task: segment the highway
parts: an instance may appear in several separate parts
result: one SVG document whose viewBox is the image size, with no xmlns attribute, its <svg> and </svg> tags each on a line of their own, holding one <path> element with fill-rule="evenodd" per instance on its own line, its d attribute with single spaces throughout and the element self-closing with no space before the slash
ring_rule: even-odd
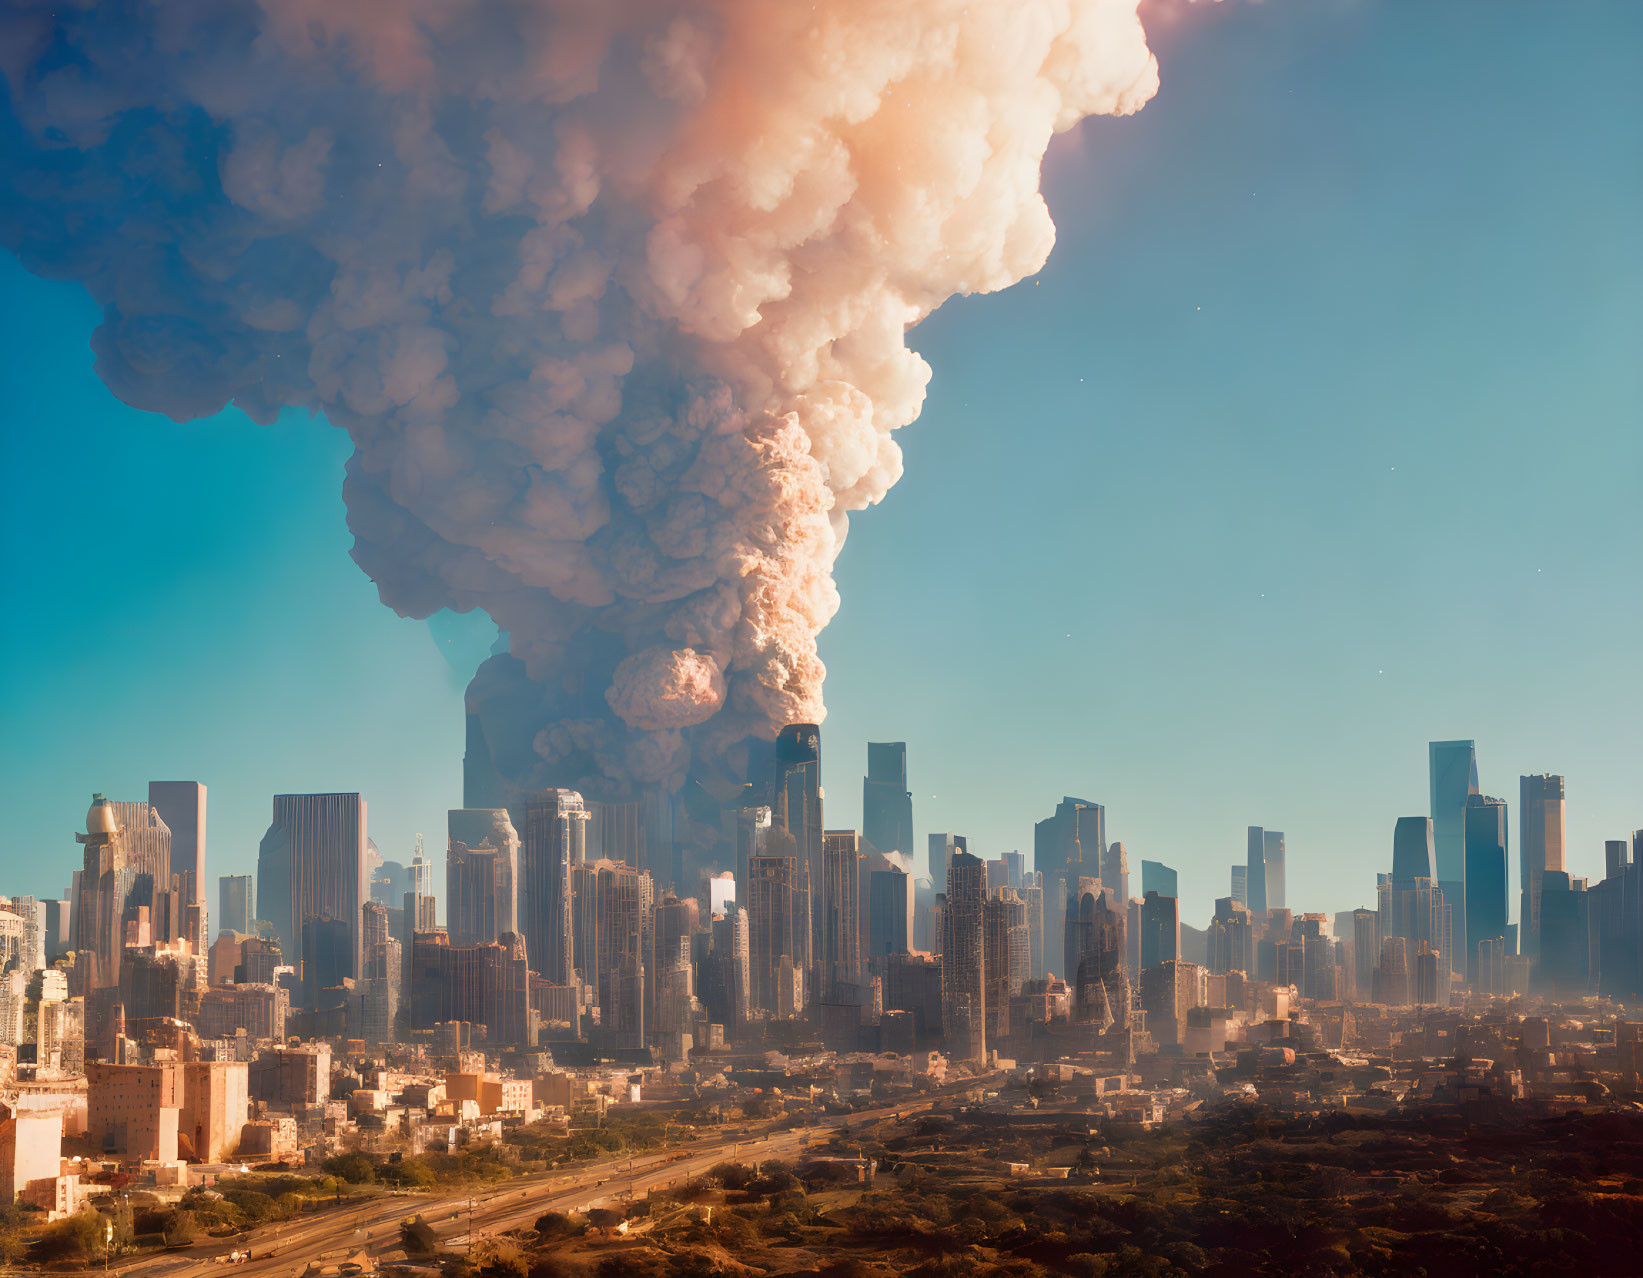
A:
<svg viewBox="0 0 1643 1278">
<path fill-rule="evenodd" d="M 969 1079 L 918 1098 L 852 1114 L 825 1117 L 812 1125 L 750 1138 L 721 1137 L 560 1172 L 535 1173 L 457 1193 L 436 1191 L 402 1196 L 375 1197 L 255 1231 L 248 1240 L 203 1240 L 186 1252 L 144 1257 L 116 1267 L 127 1278 L 201 1278 L 205 1275 L 299 1275 L 313 1262 L 333 1264 L 362 1249 L 373 1257 L 400 1247 L 400 1222 L 418 1214 L 451 1246 L 466 1247 L 470 1232 L 480 1238 L 531 1225 L 546 1211 L 582 1211 L 636 1197 L 699 1176 L 721 1162 L 786 1158 L 802 1152 L 808 1141 L 823 1142 L 841 1128 L 926 1111 L 975 1087 L 981 1080 Z M 237 1247 L 249 1250 L 253 1260 L 230 1268 L 217 1261 Z"/>
</svg>

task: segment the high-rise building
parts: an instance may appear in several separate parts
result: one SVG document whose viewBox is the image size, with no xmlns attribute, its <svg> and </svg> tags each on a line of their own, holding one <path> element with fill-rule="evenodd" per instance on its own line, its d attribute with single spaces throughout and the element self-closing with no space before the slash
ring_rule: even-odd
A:
<svg viewBox="0 0 1643 1278">
<path fill-rule="evenodd" d="M 1286 908 L 1286 863 L 1285 840 L 1283 831 L 1263 830 L 1263 858 L 1265 869 L 1266 909 L 1275 910 Z"/>
<path fill-rule="evenodd" d="M 595 989 L 600 1010 L 600 1031 L 607 1044 L 623 1049 L 643 1047 L 648 1039 L 646 976 L 654 967 L 654 884 L 650 876 L 625 863 L 605 859 L 575 866 L 573 895 L 574 965 L 586 983 Z"/>
<path fill-rule="evenodd" d="M 152 944 L 158 939 L 153 932 L 155 895 L 170 889 L 170 830 L 148 802 L 115 802 L 97 793 L 87 812 L 86 833 L 75 837 L 84 848 L 83 865 L 77 876 L 75 935 L 80 956 L 75 967 L 86 974 L 79 978 L 85 991 L 116 988 L 120 982 L 120 966 L 126 944 Z"/>
<path fill-rule="evenodd" d="M 1265 831 L 1260 826 L 1249 826 L 1247 832 L 1246 903 L 1252 914 L 1263 914 L 1268 907 Z"/>
<path fill-rule="evenodd" d="M 1531 958 L 1538 956 L 1540 935 L 1540 898 L 1544 873 L 1566 871 L 1566 822 L 1564 777 L 1557 775 L 1542 774 L 1520 777 L 1520 866 L 1522 901 L 1520 912 L 1520 941 L 1522 952 Z"/>
<path fill-rule="evenodd" d="M 779 986 L 784 965 L 792 967 L 796 928 L 800 922 L 795 913 L 793 883 L 797 873 L 796 855 L 754 855 L 749 864 L 748 898 L 749 956 L 751 978 L 750 1005 L 773 1017 L 780 1014 Z M 774 853 L 784 844 L 791 849 L 791 837 L 780 841 L 772 840 Z"/>
<path fill-rule="evenodd" d="M 1478 981 L 1478 944 L 1484 940 L 1504 944 L 1508 922 L 1508 895 L 1507 891 L 1508 843 L 1507 806 L 1505 801 L 1473 793 L 1467 796 L 1463 815 L 1465 944 L 1469 947 L 1465 959 L 1467 980 L 1475 986 Z"/>
<path fill-rule="evenodd" d="M 233 875 L 219 877 L 219 907 L 218 930 L 249 934 L 254 931 L 253 924 L 256 917 L 255 906 L 254 879 L 252 875 Z"/>
<path fill-rule="evenodd" d="M 1578 996 L 1587 992 L 1590 975 L 1589 895 L 1585 879 L 1574 879 L 1563 870 L 1548 870 L 1543 873 L 1540 900 L 1540 942 L 1535 976 L 1537 987 L 1559 995 Z"/>
<path fill-rule="evenodd" d="M 519 917 L 529 965 L 540 975 L 557 984 L 569 983 L 574 962 L 572 867 L 585 863 L 588 816 L 580 794 L 568 789 L 548 789 L 530 797 L 525 804 L 523 841 L 519 856 Z M 629 865 L 637 873 L 638 863 L 612 862 Z M 584 978 L 592 982 L 592 974 L 584 972 Z"/>
<path fill-rule="evenodd" d="M 932 832 L 927 837 L 927 862 L 934 890 L 938 895 L 946 893 L 948 867 L 952 858 L 957 852 L 968 851 L 966 836 L 943 832 Z"/>
<path fill-rule="evenodd" d="M 868 742 L 868 768 L 863 787 L 863 836 L 878 852 L 885 853 L 896 852 L 911 856 L 915 850 L 911 795 L 907 785 L 905 742 Z"/>
<path fill-rule="evenodd" d="M 171 832 L 169 873 L 178 876 L 184 900 L 205 907 L 207 884 L 205 874 L 207 799 L 206 787 L 201 783 L 187 781 L 151 782 L 148 787 L 148 802 Z"/>
<path fill-rule="evenodd" d="M 1107 850 L 1104 806 L 1066 795 L 1049 818 L 1034 824 L 1034 868 L 1041 874 L 1044 894 L 1045 948 L 1048 956 L 1066 953 L 1065 929 L 1069 902 L 1074 897 L 1076 881 L 1083 877 L 1100 878 L 1104 868 L 1102 862 Z M 1123 909 L 1119 883 L 1107 885 L 1116 908 Z M 1065 975 L 1070 983 L 1075 975 L 1069 971 Z"/>
<path fill-rule="evenodd" d="M 415 934 L 409 966 L 411 977 L 405 991 L 409 1026 L 413 1032 L 456 1020 L 485 1026 L 486 1041 L 496 1047 L 531 1046 L 533 1020 L 530 1009 L 529 974 L 524 943 L 517 934 L 506 934 L 500 942 L 466 947 L 452 947 L 447 932 L 439 930 Z"/>
<path fill-rule="evenodd" d="M 840 984 L 857 982 L 861 973 L 860 869 L 861 855 L 859 835 L 853 829 L 824 832 L 822 871 L 819 882 L 820 926 L 817 935 L 817 966 L 821 983 L 820 997 L 830 1000 Z"/>
<path fill-rule="evenodd" d="M 813 724 L 791 724 L 780 729 L 774 747 L 770 806 L 772 826 L 791 833 L 797 851 L 793 887 L 796 926 L 791 957 L 795 966 L 808 977 L 814 971 L 816 952 L 822 931 L 823 826 L 819 727 Z"/>
<path fill-rule="evenodd" d="M 1393 878 L 1407 880 L 1435 878 L 1433 863 L 1433 829 L 1431 819 L 1423 816 L 1399 817 L 1395 825 L 1392 874 Z"/>
<path fill-rule="evenodd" d="M 914 888 L 911 857 L 903 854 L 871 854 L 866 860 L 867 959 L 911 951 L 913 933 Z"/>
<path fill-rule="evenodd" d="M 1176 897 L 1163 895 L 1153 889 L 1144 894 L 1141 911 L 1140 967 L 1143 971 L 1160 963 L 1179 959 L 1179 903 Z"/>
<path fill-rule="evenodd" d="M 1465 812 L 1468 798 L 1479 792 L 1475 745 L 1471 740 L 1429 742 L 1429 789 L 1436 877 L 1456 915 L 1455 958 L 1457 970 L 1464 974 L 1475 957 L 1475 945 L 1469 943 L 1466 934 L 1467 905 L 1465 871 Z"/>
<path fill-rule="evenodd" d="M 1101 857 L 1100 876 L 1104 886 L 1110 891 L 1115 900 L 1129 901 L 1131 889 L 1129 863 L 1125 846 L 1120 840 L 1109 844 Z"/>
<path fill-rule="evenodd" d="M 520 931 L 518 900 L 520 866 L 519 839 L 507 809 L 449 809 L 446 873 L 446 921 L 451 943 L 458 947 L 499 941 L 502 934 Z"/>
<path fill-rule="evenodd" d="M 1379 961 L 1373 982 L 1375 1002 L 1391 1006 L 1407 1006 L 1412 1000 L 1409 940 L 1405 937 L 1387 936 L 1382 939 Z"/>
<path fill-rule="evenodd" d="M 1596 962 L 1595 983 L 1600 994 L 1631 1005 L 1643 997 L 1643 867 L 1624 839 L 1605 841 L 1605 874 L 1603 880 L 1589 890 L 1588 917 L 1592 940 L 1591 951 Z M 1643 842 L 1634 838 L 1632 846 L 1643 852 Z"/>
<path fill-rule="evenodd" d="M 1149 893 L 1155 893 L 1160 896 L 1173 898 L 1178 897 L 1178 876 L 1176 870 L 1162 863 L 1143 859 L 1141 863 L 1142 871 L 1142 889 L 1143 897 Z"/>
<path fill-rule="evenodd" d="M 951 858 L 948 891 L 942 917 L 942 955 L 943 1022 L 951 1053 L 961 1060 L 981 1060 L 986 1058 L 986 1002 L 984 946 L 985 866 L 980 859 L 966 852 L 957 852 Z"/>
<path fill-rule="evenodd" d="M 1042 886 L 1042 877 L 1036 870 L 1025 872 L 1022 886 L 1019 890 L 1027 912 L 1029 955 L 1029 976 L 1034 979 L 1044 979 L 1048 973 L 1044 937 L 1044 894 Z"/>
<path fill-rule="evenodd" d="M 367 804 L 359 793 L 274 795 L 272 821 L 259 849 L 257 895 L 260 913 L 276 928 L 284 955 L 304 954 L 303 930 L 307 920 L 325 918 L 343 921 L 351 936 L 343 976 L 357 977 L 361 970 L 361 906 L 369 898 L 367 860 Z"/>
<path fill-rule="evenodd" d="M 1248 869 L 1247 865 L 1232 865 L 1230 873 L 1230 882 L 1229 886 L 1231 899 L 1247 906 L 1248 890 L 1247 891 Z"/>
<path fill-rule="evenodd" d="M 1380 915 L 1376 910 L 1358 909 L 1352 912 L 1353 973 L 1356 999 L 1361 1002 L 1373 1002 L 1375 989 L 1375 975 L 1381 955 Z"/>
<path fill-rule="evenodd" d="M 1248 909 L 1240 900 L 1230 897 L 1218 899 L 1208 938 L 1209 966 L 1212 973 L 1240 972 L 1250 975 L 1253 965 L 1253 930 Z"/>
<path fill-rule="evenodd" d="M 748 910 L 731 905 L 723 915 L 714 917 L 711 922 L 712 952 L 703 1000 L 709 1016 L 724 1027 L 732 1038 L 739 1035 L 749 1020 L 751 976 Z"/>
<path fill-rule="evenodd" d="M 1026 907 L 1015 889 L 1005 886 L 989 894 L 983 905 L 983 962 L 985 986 L 984 1005 L 988 1037 L 1002 1039 L 1010 1034 L 1010 998 L 1020 992 L 1027 978 L 1029 960 Z"/>
<path fill-rule="evenodd" d="M 1147 1027 L 1159 1043 L 1179 1043 L 1185 1035 L 1189 1011 L 1204 1005 L 1206 990 L 1206 970 L 1196 963 L 1169 960 L 1143 971 L 1140 984 L 1141 1003 L 1147 1014 Z"/>
</svg>

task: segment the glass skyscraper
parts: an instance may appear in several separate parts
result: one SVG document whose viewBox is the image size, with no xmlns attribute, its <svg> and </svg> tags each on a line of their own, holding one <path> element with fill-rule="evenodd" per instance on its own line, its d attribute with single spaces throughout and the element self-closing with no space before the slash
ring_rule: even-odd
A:
<svg viewBox="0 0 1643 1278">
<path fill-rule="evenodd" d="M 1178 875 L 1176 870 L 1162 863 L 1143 859 L 1141 863 L 1143 897 L 1149 893 L 1155 893 L 1162 897 L 1174 898 L 1178 897 Z"/>
<path fill-rule="evenodd" d="M 1469 740 L 1429 742 L 1429 808 L 1433 829 L 1435 875 L 1456 915 L 1455 957 L 1461 971 L 1469 970 L 1470 961 L 1466 956 L 1475 948 L 1467 938 L 1465 921 L 1467 914 L 1465 906 L 1466 860 L 1465 827 L 1467 800 L 1479 790 L 1474 741 Z"/>
<path fill-rule="evenodd" d="M 1464 814 L 1465 936 L 1468 949 L 1464 961 L 1467 980 L 1475 986 L 1478 981 L 1478 945 L 1484 941 L 1505 941 L 1508 923 L 1507 880 L 1508 852 L 1507 806 L 1503 800 L 1475 794 L 1468 796 Z"/>
</svg>

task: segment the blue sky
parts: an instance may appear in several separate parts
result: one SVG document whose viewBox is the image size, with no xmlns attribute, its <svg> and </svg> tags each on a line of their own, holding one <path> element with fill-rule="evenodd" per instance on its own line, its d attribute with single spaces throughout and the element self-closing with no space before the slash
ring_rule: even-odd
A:
<svg viewBox="0 0 1643 1278">
<path fill-rule="evenodd" d="M 1106 803 L 1110 836 L 1180 869 L 1184 918 L 1201 925 L 1252 822 L 1287 831 L 1291 905 L 1334 910 L 1369 902 L 1398 815 L 1425 811 L 1427 740 L 1476 737 L 1483 788 L 1515 803 L 1520 772 L 1566 773 L 1573 870 L 1600 874 L 1603 842 L 1643 824 L 1643 369 L 1643 8 L 1630 4 L 1268 2 L 1222 6 L 1159 37 L 1164 89 L 1136 118 L 1093 121 L 1055 146 L 1044 175 L 1061 242 L 1042 275 L 1003 295 L 952 302 L 914 334 L 936 373 L 923 418 L 903 434 L 908 474 L 882 506 L 856 519 L 837 571 L 844 608 L 821 642 L 830 673 L 824 742 L 829 825 L 856 823 L 866 739 L 907 739 L 917 828 L 965 831 L 986 855 L 1031 846 L 1031 826 L 1066 792 Z M 485 637 L 394 618 L 347 555 L 340 432 L 295 413 L 264 429 L 233 412 L 182 426 L 119 404 L 95 378 L 88 341 L 97 313 L 77 287 L 38 280 L 0 259 L 5 582 L 2 891 L 62 891 L 89 793 L 139 798 L 149 777 L 199 778 L 211 787 L 211 873 L 248 871 L 276 790 L 362 789 L 382 851 L 404 858 L 418 829 L 438 847 L 445 809 L 460 802 L 462 655 Z"/>
</svg>

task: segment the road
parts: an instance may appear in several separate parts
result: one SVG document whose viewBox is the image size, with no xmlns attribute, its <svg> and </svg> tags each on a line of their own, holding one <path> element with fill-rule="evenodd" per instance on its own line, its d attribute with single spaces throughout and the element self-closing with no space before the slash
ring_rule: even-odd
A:
<svg viewBox="0 0 1643 1278">
<path fill-rule="evenodd" d="M 312 1261 L 334 1262 L 362 1249 L 374 1256 L 400 1246 L 400 1222 L 418 1214 L 450 1244 L 466 1246 L 469 1234 L 484 1237 L 531 1225 L 546 1211 L 580 1211 L 648 1193 L 700 1175 L 726 1160 L 751 1161 L 787 1157 L 801 1151 L 809 1141 L 826 1139 L 841 1128 L 929 1110 L 975 1087 L 982 1080 L 970 1079 L 915 1099 L 847 1115 L 829 1116 L 812 1125 L 753 1138 L 718 1138 L 565 1172 L 535 1173 L 463 1193 L 376 1197 L 254 1232 L 247 1247 L 255 1259 L 230 1269 L 213 1261 L 246 1242 L 200 1244 L 186 1252 L 139 1259 L 118 1269 L 127 1278 L 201 1278 L 205 1275 L 300 1275 Z"/>
</svg>

